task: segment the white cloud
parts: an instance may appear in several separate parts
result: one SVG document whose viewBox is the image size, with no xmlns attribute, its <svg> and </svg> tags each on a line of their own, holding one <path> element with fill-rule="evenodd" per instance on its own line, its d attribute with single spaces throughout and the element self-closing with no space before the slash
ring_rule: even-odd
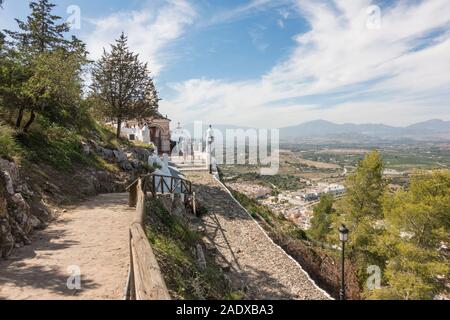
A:
<svg viewBox="0 0 450 320">
<path fill-rule="evenodd" d="M 268 10 L 282 6 L 291 3 L 295 0 L 279 0 L 275 1 L 271 0 L 249 0 L 247 4 L 242 5 L 230 10 L 224 10 L 217 13 L 206 19 L 199 24 L 203 27 L 220 24 L 233 22 L 239 20 L 243 19 L 261 11 Z M 283 14 L 288 11 L 284 10 L 279 13 L 283 12 Z"/>
<path fill-rule="evenodd" d="M 326 1 L 297 0 L 299 13 L 310 23 L 310 30 L 295 37 L 295 47 L 288 59 L 274 66 L 271 71 L 258 78 L 247 81 L 229 82 L 222 80 L 196 79 L 173 85 L 176 94 L 175 98 L 164 102 L 162 106 L 174 115 L 182 115 L 184 122 L 200 119 L 222 123 L 262 126 L 284 126 L 318 118 L 344 122 L 348 121 L 363 122 L 383 122 L 393 124 L 403 124 L 436 117 L 449 118 L 450 76 L 446 70 L 450 70 L 450 34 L 447 30 L 450 25 L 450 2 L 446 0 L 427 0 L 419 3 L 399 2 L 394 6 L 381 10 L 381 29 L 367 29 L 367 9 L 372 3 L 368 0 L 335 0 L 333 5 Z M 325 97 L 346 89 L 346 100 L 328 104 L 325 109 L 311 102 L 304 105 L 286 100 L 304 98 L 312 95 Z"/>
<path fill-rule="evenodd" d="M 163 51 L 169 44 L 183 35 L 187 27 L 193 23 L 196 16 L 196 10 L 185 0 L 166 0 L 162 7 L 149 6 L 144 8 L 140 11 L 134 11 L 118 13 L 114 13 L 109 16 L 94 20 L 89 20 L 94 26 L 94 30 L 88 34 L 86 38 L 87 45 L 93 59 L 99 58 L 103 52 L 103 48 L 109 49 L 109 44 L 113 43 L 119 36 L 123 30 L 128 36 L 130 49 L 140 54 L 141 59 L 148 62 L 151 70 L 153 74 L 157 75 L 168 61 L 171 57 L 168 53 Z"/>
</svg>

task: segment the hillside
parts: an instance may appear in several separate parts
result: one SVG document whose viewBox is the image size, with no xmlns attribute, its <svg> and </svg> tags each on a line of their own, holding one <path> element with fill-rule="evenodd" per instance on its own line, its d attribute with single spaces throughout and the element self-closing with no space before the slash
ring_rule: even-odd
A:
<svg viewBox="0 0 450 320">
<path fill-rule="evenodd" d="M 0 159 L 0 215 L 5 221 L 0 230 L 0 255 L 5 257 L 9 255 L 14 247 L 19 247 L 30 243 L 30 236 L 34 230 L 44 228 L 56 215 L 62 211 L 61 207 L 78 202 L 96 194 L 108 192 L 124 192 L 127 184 L 137 173 L 145 173 L 149 168 L 146 162 L 152 147 L 137 146 L 127 141 L 117 139 L 109 128 L 98 125 L 95 121 L 91 122 L 92 126 L 81 130 L 65 128 L 53 125 L 47 127 L 40 119 L 27 134 L 12 129 L 6 124 L 0 126 L 0 144 L 2 153 Z"/>
</svg>

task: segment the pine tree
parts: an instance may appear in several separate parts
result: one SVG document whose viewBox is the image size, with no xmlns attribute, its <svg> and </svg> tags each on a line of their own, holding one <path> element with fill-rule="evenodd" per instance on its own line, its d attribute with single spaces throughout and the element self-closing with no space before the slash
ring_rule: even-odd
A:
<svg viewBox="0 0 450 320">
<path fill-rule="evenodd" d="M 363 160 L 359 162 L 355 172 L 350 174 L 347 178 L 345 185 L 347 191 L 342 204 L 338 210 L 339 215 L 333 218 L 333 226 L 335 230 L 331 236 L 334 237 L 339 233 L 336 230 L 341 223 L 345 223 L 350 230 L 349 239 L 347 246 L 347 251 L 349 258 L 358 266 L 358 277 L 362 286 L 364 286 L 367 275 L 366 270 L 369 265 L 384 266 L 384 261 L 375 248 L 377 239 L 383 232 L 383 209 L 382 205 L 383 197 L 386 191 L 386 184 L 383 178 L 384 165 L 381 157 L 378 151 L 374 150 L 365 156 Z"/>
<path fill-rule="evenodd" d="M 123 32 L 112 47 L 110 52 L 104 51 L 103 55 L 93 68 L 92 77 L 93 82 L 91 86 L 94 95 L 103 100 L 107 106 L 106 110 L 102 110 L 107 118 L 114 119 L 117 123 L 117 137 L 120 137 L 122 122 L 128 120 L 138 118 L 144 118 L 153 115 L 158 106 L 158 95 L 148 69 L 147 65 L 139 61 L 138 55 L 131 52 L 127 46 L 127 38 Z"/>
<path fill-rule="evenodd" d="M 40 53 L 59 47 L 64 47 L 70 44 L 68 41 L 64 39 L 64 34 L 70 30 L 70 26 L 66 23 L 57 24 L 61 17 L 52 14 L 52 10 L 56 6 L 47 0 L 39 0 L 37 1 L 31 1 L 29 6 L 31 10 L 31 14 L 27 18 L 26 22 L 16 19 L 20 31 L 15 31 L 5 30 L 6 34 L 9 35 L 20 48 L 21 50 L 25 50 L 30 53 Z"/>
<path fill-rule="evenodd" d="M 383 236 L 377 239 L 377 249 L 379 253 L 386 261 L 384 272 L 385 287 L 367 293 L 370 298 L 381 299 L 432 299 L 446 287 L 443 279 L 450 279 L 450 269 L 448 248 L 450 244 L 450 173 L 446 171 L 437 171 L 432 173 L 422 172 L 417 172 L 411 180 L 408 190 L 402 190 L 384 196 L 384 213 L 386 224 L 386 230 Z"/>
<path fill-rule="evenodd" d="M 324 241 L 331 228 L 331 216 L 334 212 L 333 206 L 334 198 L 330 195 L 326 194 L 321 196 L 319 204 L 314 207 L 313 212 L 313 217 L 311 220 L 311 227 L 309 233 L 313 239 L 320 241 Z"/>
</svg>

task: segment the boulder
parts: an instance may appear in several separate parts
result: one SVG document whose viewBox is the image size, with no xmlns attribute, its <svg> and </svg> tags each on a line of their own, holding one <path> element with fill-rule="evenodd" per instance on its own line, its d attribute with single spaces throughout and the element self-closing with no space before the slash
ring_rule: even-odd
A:
<svg viewBox="0 0 450 320">
<path fill-rule="evenodd" d="M 126 160 L 123 161 L 119 163 L 120 168 L 121 168 L 126 171 L 132 171 L 133 169 L 133 167 L 130 161 Z"/>
<path fill-rule="evenodd" d="M 120 163 L 126 161 L 127 159 L 127 157 L 123 151 L 119 150 L 114 150 L 113 153 L 114 157 L 116 161 L 116 162 Z"/>
</svg>

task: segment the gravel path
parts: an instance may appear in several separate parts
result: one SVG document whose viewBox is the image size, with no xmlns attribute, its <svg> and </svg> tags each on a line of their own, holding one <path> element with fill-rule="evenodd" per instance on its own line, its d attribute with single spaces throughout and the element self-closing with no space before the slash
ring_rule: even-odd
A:
<svg viewBox="0 0 450 320">
<path fill-rule="evenodd" d="M 0 260 L 0 299 L 118 299 L 122 298 L 127 277 L 129 259 L 128 236 L 129 224 L 133 210 L 127 207 L 127 194 L 109 194 L 98 196 L 78 206 L 63 213 L 47 228 L 35 234 L 32 244 L 13 251 L 13 256 L 6 260 Z M 68 289 L 66 280 L 76 271 L 78 266 L 81 274 L 81 289 Z M 75 286 L 76 281 L 68 281 Z"/>
<path fill-rule="evenodd" d="M 207 240 L 210 244 L 209 246 L 216 248 L 220 256 L 227 262 L 229 270 L 233 277 L 241 279 L 243 285 L 246 289 L 246 299 L 300 299 L 304 300 L 321 299 L 330 299 L 327 295 L 317 287 L 297 263 L 290 258 L 284 251 L 273 243 L 259 227 L 255 221 L 234 201 L 225 189 L 206 172 L 192 172 L 185 175 L 193 182 L 197 197 L 208 209 L 208 213 L 203 218 L 203 225 L 207 234 Z"/>
</svg>

